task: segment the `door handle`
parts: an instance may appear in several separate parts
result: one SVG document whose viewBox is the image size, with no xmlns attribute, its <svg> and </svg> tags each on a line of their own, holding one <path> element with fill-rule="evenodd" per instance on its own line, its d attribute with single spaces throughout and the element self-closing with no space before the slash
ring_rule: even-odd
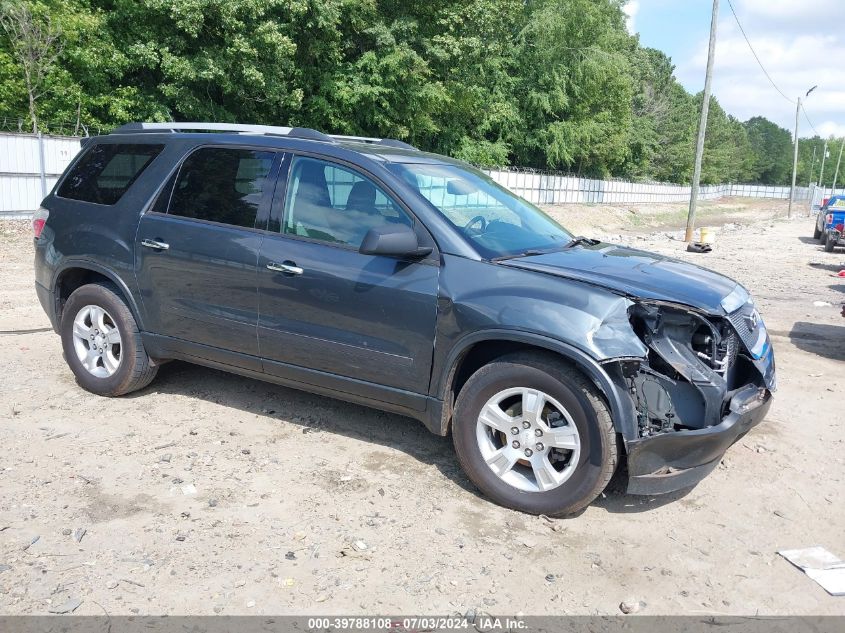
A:
<svg viewBox="0 0 845 633">
<path fill-rule="evenodd" d="M 141 245 L 150 248 L 158 250 L 165 250 L 169 249 L 169 244 L 159 241 L 151 239 L 144 239 L 141 241 Z"/>
<path fill-rule="evenodd" d="M 287 263 L 281 263 L 269 262 L 266 267 L 270 270 L 284 273 L 288 275 L 302 275 L 304 271 L 303 268 L 296 266 L 293 262 Z"/>
</svg>

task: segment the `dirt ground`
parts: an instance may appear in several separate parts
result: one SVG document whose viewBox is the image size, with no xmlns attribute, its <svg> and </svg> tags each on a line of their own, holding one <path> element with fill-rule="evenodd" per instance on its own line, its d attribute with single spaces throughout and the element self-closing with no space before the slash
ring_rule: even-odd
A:
<svg viewBox="0 0 845 633">
<path fill-rule="evenodd" d="M 699 263 L 734 276 L 752 289 L 773 337 L 779 370 L 779 391 L 769 418 L 731 449 L 718 469 L 694 489 L 665 497 L 627 497 L 617 483 L 578 518 L 551 521 L 498 508 L 481 497 L 459 470 L 448 438 L 437 438 L 409 419 L 181 363 L 164 365 L 153 385 L 127 398 L 104 399 L 80 390 L 62 359 L 59 338 L 51 331 L 34 295 L 31 238 L 26 223 L 0 222 L 0 572 L 0 614 L 41 614 L 80 599 L 76 614 L 371 614 L 462 613 L 473 610 L 496 614 L 618 614 L 620 601 L 641 601 L 643 614 L 845 614 L 845 597 L 833 598 L 776 553 L 780 549 L 820 545 L 845 558 L 845 363 L 845 321 L 840 314 L 845 282 L 833 274 L 845 266 L 845 249 L 829 255 L 810 239 L 811 219 L 783 221 L 783 203 L 727 200 L 705 205 L 704 222 L 723 226 L 712 254 L 686 254 L 679 238 L 683 206 L 609 210 L 603 207 L 558 207 L 551 211 L 579 233 L 615 239 Z"/>
</svg>

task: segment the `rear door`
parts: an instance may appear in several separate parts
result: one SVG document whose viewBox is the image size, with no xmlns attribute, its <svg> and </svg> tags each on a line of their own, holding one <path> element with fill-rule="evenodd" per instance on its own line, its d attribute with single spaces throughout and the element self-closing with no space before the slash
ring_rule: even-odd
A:
<svg viewBox="0 0 845 633">
<path fill-rule="evenodd" d="M 367 231 L 374 226 L 392 223 L 416 224 L 414 219 L 377 181 L 350 166 L 303 156 L 293 156 L 282 166 L 281 173 L 288 173 L 286 194 L 279 184 L 272 212 L 270 228 L 260 250 L 258 273 L 260 311 L 258 332 L 265 373 L 302 380 L 315 380 L 328 387 L 344 390 L 352 380 L 374 383 L 371 392 L 360 385 L 354 389 L 390 401 L 390 391 L 378 393 L 378 389 L 388 387 L 423 394 L 428 390 L 436 321 L 439 262 L 436 254 L 422 261 L 407 261 L 394 258 L 359 254 L 358 249 Z M 421 226 L 415 227 L 422 243 L 433 246 L 433 241 Z M 321 372 L 302 375 L 299 368 Z"/>
<path fill-rule="evenodd" d="M 256 330 L 258 310 L 256 279 L 256 265 L 272 193 L 278 154 L 266 150 L 226 147 L 202 147 L 189 154 L 164 188 L 151 209 L 141 218 L 136 239 L 136 275 L 141 293 L 147 328 L 154 334 L 254 356 L 254 365 L 260 368 Z"/>
</svg>

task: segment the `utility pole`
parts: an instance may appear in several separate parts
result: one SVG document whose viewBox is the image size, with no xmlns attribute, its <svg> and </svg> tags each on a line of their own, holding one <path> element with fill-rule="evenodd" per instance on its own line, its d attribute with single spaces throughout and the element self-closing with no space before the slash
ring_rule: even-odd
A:
<svg viewBox="0 0 845 633">
<path fill-rule="evenodd" d="M 794 156 L 791 187 L 788 210 L 788 218 L 792 218 L 792 209 L 794 198 L 794 192 L 796 184 L 797 171 L 798 151 L 799 116 L 801 104 L 801 98 L 799 95 L 797 102 L 795 121 L 794 142 Z"/>
<path fill-rule="evenodd" d="M 710 101 L 713 66 L 714 62 L 719 6 L 719 0 L 714 0 L 712 11 L 708 56 L 703 97 L 698 132 L 690 201 L 685 237 L 686 242 L 692 241 L 695 223 L 695 218 L 705 140 Z"/>
<path fill-rule="evenodd" d="M 797 174 L 799 134 L 799 117 L 801 106 L 801 97 L 799 96 L 797 100 L 795 121 L 794 144 L 794 155 L 792 176 L 792 180 L 788 210 L 788 218 L 792 218 L 792 209 L 793 205 Z M 818 86 L 814 86 L 806 92 L 805 98 L 809 96 Z"/>
<path fill-rule="evenodd" d="M 831 192 L 831 196 L 835 195 L 835 191 L 836 183 L 839 171 L 840 164 L 842 159 L 843 147 L 845 147 L 845 139 L 843 139 L 840 144 L 840 150 L 835 171 Z"/>
<path fill-rule="evenodd" d="M 824 186 L 823 179 L 825 159 L 826 159 L 828 153 L 827 144 L 827 140 L 825 140 L 823 149 L 821 165 L 819 178 L 818 185 L 822 187 Z"/>
<path fill-rule="evenodd" d="M 816 158 L 817 148 L 814 143 L 813 150 L 813 154 L 811 163 L 810 182 L 814 182 L 814 169 Z"/>
</svg>

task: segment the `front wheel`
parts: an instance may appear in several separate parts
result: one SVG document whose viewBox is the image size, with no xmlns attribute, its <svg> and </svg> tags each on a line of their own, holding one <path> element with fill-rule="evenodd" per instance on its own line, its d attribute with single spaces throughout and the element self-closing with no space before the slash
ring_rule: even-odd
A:
<svg viewBox="0 0 845 633">
<path fill-rule="evenodd" d="M 467 382 L 459 394 L 453 419 L 453 440 L 459 461 L 469 478 L 493 501 L 506 507 L 530 513 L 563 516 L 575 513 L 590 504 L 609 483 L 617 464 L 619 451 L 617 438 L 607 406 L 593 384 L 578 370 L 551 355 L 520 353 L 503 357 L 479 369 Z"/>
<path fill-rule="evenodd" d="M 818 225 L 818 221 L 817 220 L 814 226 L 813 239 L 820 240 L 820 239 L 822 235 L 822 231 L 819 227 Z"/>
<path fill-rule="evenodd" d="M 104 396 L 118 396 L 146 387 L 157 374 L 157 368 L 145 351 L 135 319 L 113 284 L 107 283 L 95 283 L 80 287 L 71 294 L 63 308 L 60 330 L 65 357 L 80 386 L 93 393 Z"/>
</svg>

